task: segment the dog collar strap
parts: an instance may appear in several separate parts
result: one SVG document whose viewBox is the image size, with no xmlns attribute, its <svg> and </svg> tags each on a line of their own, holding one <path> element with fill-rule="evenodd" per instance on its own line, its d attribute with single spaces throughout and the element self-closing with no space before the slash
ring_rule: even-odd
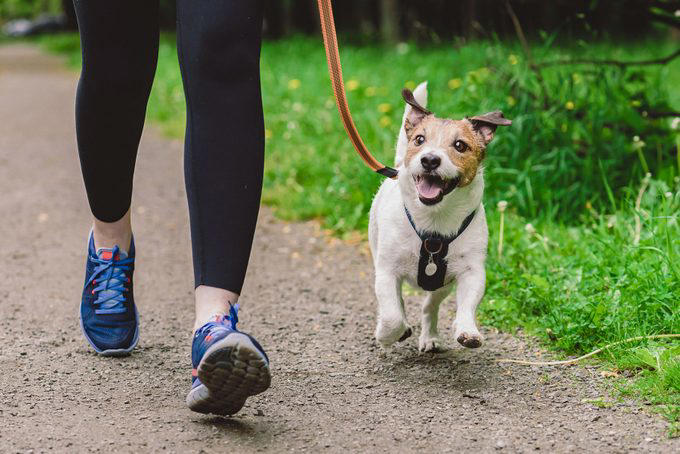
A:
<svg viewBox="0 0 680 454">
<path fill-rule="evenodd" d="M 418 230 L 408 209 L 404 207 L 409 222 L 421 240 L 421 247 L 418 268 L 417 282 L 420 287 L 428 291 L 433 291 L 443 287 L 447 268 L 447 262 L 446 257 L 448 253 L 449 244 L 462 234 L 472 221 L 476 213 L 476 210 L 469 214 L 463 221 L 457 232 L 451 235 L 443 236 L 435 232 L 422 232 Z"/>
</svg>

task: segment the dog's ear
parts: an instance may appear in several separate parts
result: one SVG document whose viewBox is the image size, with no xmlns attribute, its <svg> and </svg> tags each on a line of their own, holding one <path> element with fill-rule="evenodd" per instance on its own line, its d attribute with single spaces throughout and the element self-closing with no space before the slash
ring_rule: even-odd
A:
<svg viewBox="0 0 680 454">
<path fill-rule="evenodd" d="M 490 143 L 493 138 L 497 126 L 507 126 L 512 124 L 511 120 L 505 118 L 501 111 L 494 111 L 481 115 L 468 118 L 472 125 L 474 131 L 478 133 L 482 138 L 485 144 Z"/>
<path fill-rule="evenodd" d="M 406 103 L 410 105 L 411 108 L 405 119 L 404 126 L 406 133 L 408 134 L 427 116 L 433 114 L 431 112 L 419 104 L 410 90 L 405 88 L 402 92 L 402 95 Z"/>
</svg>

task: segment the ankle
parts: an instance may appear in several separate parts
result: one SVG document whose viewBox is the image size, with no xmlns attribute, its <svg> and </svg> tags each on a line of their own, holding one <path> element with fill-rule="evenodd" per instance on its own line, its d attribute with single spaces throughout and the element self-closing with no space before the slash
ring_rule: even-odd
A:
<svg viewBox="0 0 680 454">
<path fill-rule="evenodd" d="M 95 245 L 95 249 L 98 250 L 102 248 L 108 248 L 110 249 L 116 246 L 122 251 L 126 253 L 129 252 L 132 237 L 132 233 L 128 232 L 117 234 L 103 234 L 95 229 L 93 229 L 93 233 Z"/>
<path fill-rule="evenodd" d="M 223 289 L 201 285 L 195 289 L 195 322 L 193 330 L 195 331 L 208 322 L 215 319 L 216 316 L 229 314 L 230 307 L 237 304 L 239 295 L 233 292 Z"/>
<path fill-rule="evenodd" d="M 96 249 L 105 248 L 112 248 L 117 246 L 123 251 L 128 252 L 130 248 L 132 238 L 132 234 L 130 214 L 129 210 L 121 219 L 114 222 L 103 222 L 95 218 L 93 224 L 93 236 Z"/>
</svg>

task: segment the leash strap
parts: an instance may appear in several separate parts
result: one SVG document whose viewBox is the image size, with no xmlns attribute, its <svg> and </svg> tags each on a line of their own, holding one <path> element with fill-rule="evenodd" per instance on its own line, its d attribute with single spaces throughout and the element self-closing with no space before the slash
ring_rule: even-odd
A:
<svg viewBox="0 0 680 454">
<path fill-rule="evenodd" d="M 460 236 L 473 220 L 476 213 L 476 210 L 469 214 L 463 221 L 459 229 L 455 234 L 447 236 L 443 236 L 437 233 L 430 233 L 422 232 L 417 229 L 410 213 L 406 207 L 404 207 L 409 222 L 418 236 L 422 240 L 418 267 L 417 282 L 420 287 L 428 291 L 434 291 L 444 286 L 447 268 L 448 263 L 446 259 L 450 243 Z"/>
<path fill-rule="evenodd" d="M 396 178 L 398 170 L 385 166 L 373 157 L 363 142 L 352 119 L 344 87 L 341 65 L 331 0 L 318 0 L 318 6 L 323 38 L 330 78 L 336 102 L 345 130 L 358 154 L 372 170 L 388 178 Z"/>
</svg>

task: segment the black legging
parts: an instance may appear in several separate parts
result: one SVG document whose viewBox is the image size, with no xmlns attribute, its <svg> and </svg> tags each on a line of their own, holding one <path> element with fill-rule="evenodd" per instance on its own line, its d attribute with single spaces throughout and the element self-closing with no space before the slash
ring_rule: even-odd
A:
<svg viewBox="0 0 680 454">
<path fill-rule="evenodd" d="M 177 0 L 177 43 L 187 108 L 185 151 L 185 179 L 188 198 L 196 285 L 208 285 L 240 293 L 246 271 L 260 200 L 263 170 L 264 132 L 259 70 L 262 18 L 262 0 Z M 130 207 L 134 167 L 148 98 L 156 67 L 159 35 L 158 24 L 158 0 L 74 0 L 80 32 L 83 64 L 76 100 L 76 119 L 78 146 L 83 176 L 92 213 L 100 221 L 111 222 L 121 219 Z"/>
</svg>

